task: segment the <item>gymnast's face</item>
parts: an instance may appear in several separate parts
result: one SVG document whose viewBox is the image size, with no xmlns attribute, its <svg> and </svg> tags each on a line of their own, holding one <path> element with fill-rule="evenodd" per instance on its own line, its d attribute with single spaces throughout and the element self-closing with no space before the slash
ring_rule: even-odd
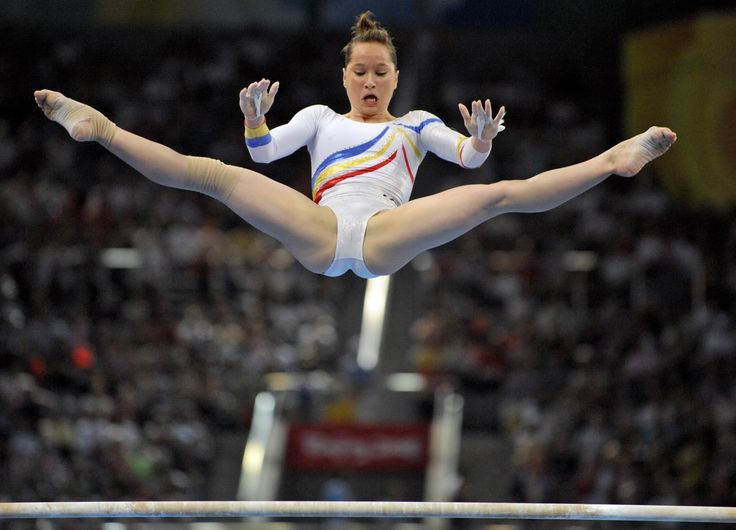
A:
<svg viewBox="0 0 736 530">
<path fill-rule="evenodd" d="M 388 110 L 389 103 L 397 86 L 399 73 L 392 61 L 390 51 L 384 44 L 377 42 L 361 42 L 354 45 L 351 52 L 349 62 L 343 70 L 343 81 L 351 107 L 350 111 L 346 116 L 357 121 L 374 122 L 389 121 L 393 119 Z"/>
</svg>

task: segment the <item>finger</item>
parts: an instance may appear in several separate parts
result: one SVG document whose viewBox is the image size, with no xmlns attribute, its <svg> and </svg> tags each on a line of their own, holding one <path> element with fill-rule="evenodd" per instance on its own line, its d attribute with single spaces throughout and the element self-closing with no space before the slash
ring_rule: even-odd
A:
<svg viewBox="0 0 736 530">
<path fill-rule="evenodd" d="M 269 92 L 268 90 L 268 95 L 272 97 L 275 96 L 278 91 L 280 85 L 278 81 L 275 81 L 271 86 Z"/>
<path fill-rule="evenodd" d="M 477 126 L 478 122 L 479 110 L 479 101 L 474 99 L 471 103 L 471 118 L 473 123 Z"/>
<path fill-rule="evenodd" d="M 490 99 L 486 99 L 485 104 L 485 112 L 488 118 L 492 120 L 492 108 L 491 104 Z"/>
<path fill-rule="evenodd" d="M 499 110 L 495 118 L 494 117 L 494 121 L 498 121 L 502 120 L 506 113 L 506 110 L 504 106 L 502 106 Z"/>
<path fill-rule="evenodd" d="M 463 119 L 466 122 L 470 120 L 470 113 L 468 109 L 463 103 L 458 103 L 458 108 Z"/>
<path fill-rule="evenodd" d="M 497 125 L 497 128 L 499 132 L 505 130 L 504 121 L 504 117 L 506 113 L 505 107 L 503 105 L 499 110 L 494 121 Z"/>
<path fill-rule="evenodd" d="M 484 114 L 484 110 L 482 101 L 481 100 L 477 100 L 475 108 L 476 117 L 481 115 Z"/>
</svg>

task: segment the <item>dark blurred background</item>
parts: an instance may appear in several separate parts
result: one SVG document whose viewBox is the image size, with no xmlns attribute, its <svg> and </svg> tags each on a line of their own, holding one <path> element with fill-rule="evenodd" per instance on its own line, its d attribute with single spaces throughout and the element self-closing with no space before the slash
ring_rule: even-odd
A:
<svg viewBox="0 0 736 530">
<path fill-rule="evenodd" d="M 535 0 L 237 1 L 5 0 L 0 8 L 0 475 L 0 501 L 244 498 L 441 500 L 736 505 L 736 318 L 733 307 L 736 290 L 736 62 L 736 12 L 723 2 Z M 99 108 L 122 127 L 185 152 L 250 167 L 309 194 L 309 160 L 305 150 L 264 167 L 251 162 L 244 146 L 238 90 L 263 76 L 282 83 L 268 123 L 275 127 L 306 106 L 322 102 L 340 113 L 349 110 L 341 83 L 342 49 L 356 15 L 369 8 L 394 35 L 402 78 L 391 112 L 426 109 L 463 131 L 456 103 L 486 97 L 507 108 L 506 127 L 483 168 L 465 171 L 428 155 L 418 175 L 414 197 L 457 185 L 531 176 L 545 169 L 578 162 L 653 124 L 671 126 L 680 138 L 669 154 L 633 179 L 613 179 L 550 213 L 500 216 L 444 247 L 421 255 L 391 279 L 378 365 L 368 368 L 357 361 L 366 282 L 355 277 L 327 278 L 305 272 L 274 240 L 258 233 L 211 198 L 153 185 L 96 145 L 75 143 L 36 109 L 32 90 L 49 87 Z M 406 461 L 381 453 L 380 438 L 417 449 Z M 437 441 L 431 428 L 455 421 L 455 443 Z M 29 521 L 12 528 L 66 528 L 63 524 Z M 332 449 L 309 454 L 309 439 Z"/>
</svg>

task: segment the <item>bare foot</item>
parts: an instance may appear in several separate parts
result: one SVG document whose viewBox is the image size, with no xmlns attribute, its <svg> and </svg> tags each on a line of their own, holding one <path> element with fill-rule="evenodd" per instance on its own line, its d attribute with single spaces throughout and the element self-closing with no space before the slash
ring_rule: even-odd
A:
<svg viewBox="0 0 736 530">
<path fill-rule="evenodd" d="M 668 150 L 677 139 L 676 133 L 665 127 L 652 126 L 647 131 L 622 142 L 611 149 L 610 153 L 612 157 L 613 167 L 612 173 L 620 176 L 631 177 L 635 175 L 648 163 L 662 155 Z"/>
<path fill-rule="evenodd" d="M 60 93 L 43 89 L 34 92 L 35 101 L 49 119 L 58 123 L 63 126 L 74 140 L 81 142 L 93 141 L 97 140 L 103 143 L 110 143 L 116 126 L 98 111 L 89 106 L 67 97 Z"/>
</svg>

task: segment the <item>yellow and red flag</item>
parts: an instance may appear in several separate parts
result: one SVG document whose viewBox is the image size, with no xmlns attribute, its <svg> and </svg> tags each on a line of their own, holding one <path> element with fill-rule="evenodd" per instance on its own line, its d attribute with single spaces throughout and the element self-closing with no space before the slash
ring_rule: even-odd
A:
<svg viewBox="0 0 736 530">
<path fill-rule="evenodd" d="M 623 47 L 623 74 L 626 93 L 625 125 L 629 134 L 638 133 L 652 125 L 666 125 L 678 133 L 678 142 L 667 155 L 654 162 L 666 188 L 677 197 L 695 204 L 727 208 L 736 206 L 736 52 L 736 11 L 702 13 L 698 16 L 627 35 Z"/>
</svg>

